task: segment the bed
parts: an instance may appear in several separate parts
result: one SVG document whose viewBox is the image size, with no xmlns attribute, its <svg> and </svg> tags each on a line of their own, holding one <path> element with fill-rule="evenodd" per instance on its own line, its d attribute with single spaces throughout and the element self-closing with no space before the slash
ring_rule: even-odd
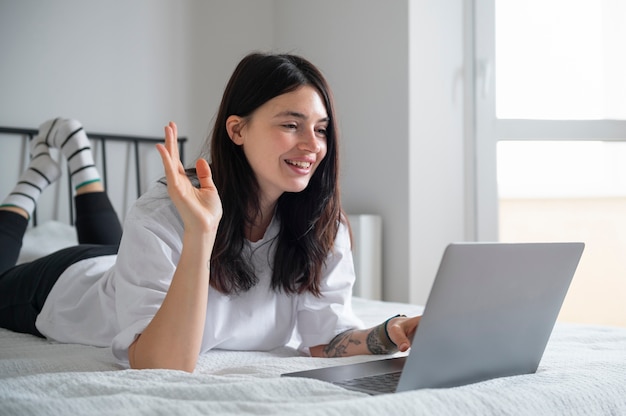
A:
<svg viewBox="0 0 626 416">
<path fill-rule="evenodd" d="M 365 356 L 329 359 L 311 358 L 288 346 L 271 351 L 236 352 L 215 350 L 201 356 L 194 374 L 167 370 L 128 370 L 117 367 L 109 349 L 54 343 L 33 336 L 0 329 L 0 415 L 63 414 L 91 415 L 96 414 L 179 414 L 183 415 L 230 414 L 312 414 L 373 415 L 466 414 L 497 415 L 506 414 L 595 415 L 599 414 L 626 415 L 626 328 L 557 323 L 536 374 L 495 379 L 456 388 L 421 390 L 389 395 L 369 396 L 316 380 L 280 377 L 282 373 L 359 362 L 381 358 Z M 40 211 L 38 224 L 29 230 L 25 239 L 22 261 L 61 246 L 72 244 L 74 240 L 71 218 L 48 218 Z M 412 315 L 421 313 L 421 306 L 354 297 L 354 310 L 367 325 L 374 325 L 397 313 Z M 7 140 L 28 138 L 35 130 L 26 129 L 7 134 L 7 128 L 0 128 L 4 154 Z M 120 175 L 134 182 L 132 194 L 138 195 L 151 179 L 136 179 L 133 174 Z M 123 153 L 134 148 L 132 137 L 119 136 Z M 131 202 L 125 190 L 118 205 L 122 207 Z M 143 172 L 140 162 L 132 162 L 134 171 Z M 143 138 L 146 144 L 158 139 Z M 108 189 L 116 186 L 109 178 Z"/>
</svg>

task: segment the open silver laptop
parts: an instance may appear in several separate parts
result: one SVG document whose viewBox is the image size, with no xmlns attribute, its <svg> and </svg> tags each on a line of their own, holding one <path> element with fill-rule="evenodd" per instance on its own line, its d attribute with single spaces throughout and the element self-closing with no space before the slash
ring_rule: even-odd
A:
<svg viewBox="0 0 626 416">
<path fill-rule="evenodd" d="M 384 359 L 362 363 L 283 374 L 283 376 L 308 377 L 329 381 L 348 388 L 374 394 L 397 392 L 423 388 L 438 388 L 459 386 L 498 377 L 534 373 L 537 369 L 584 248 L 584 243 L 453 243 L 446 248 L 408 356 Z"/>
</svg>

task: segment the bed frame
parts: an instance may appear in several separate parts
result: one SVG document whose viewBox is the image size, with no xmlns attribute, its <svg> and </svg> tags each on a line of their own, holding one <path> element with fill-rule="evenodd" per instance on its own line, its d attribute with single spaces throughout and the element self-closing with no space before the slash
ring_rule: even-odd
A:
<svg viewBox="0 0 626 416">
<path fill-rule="evenodd" d="M 154 137 L 86 132 L 91 141 L 97 165 L 102 177 L 105 189 L 109 183 L 110 175 L 109 169 L 117 165 L 115 157 L 119 155 L 109 153 L 109 148 L 115 143 L 128 145 L 130 149 L 125 152 L 132 152 L 134 172 L 128 176 L 127 181 L 134 181 L 136 197 L 140 196 L 145 190 L 144 180 L 145 172 L 143 168 L 142 145 L 153 145 L 165 140 L 161 137 Z M 0 126 L 0 135 L 12 136 L 22 140 L 21 147 L 21 162 L 18 168 L 21 173 L 26 167 L 27 156 L 29 153 L 29 143 L 38 133 L 37 129 L 28 128 L 6 127 Z M 67 175 L 67 189 L 63 192 L 67 194 L 69 211 L 69 223 L 73 226 L 74 216 L 72 199 L 73 195 L 69 175 Z M 186 137 L 178 137 L 180 157 L 184 164 Z M 37 211 L 33 215 L 33 225 L 37 226 L 38 221 Z"/>
</svg>

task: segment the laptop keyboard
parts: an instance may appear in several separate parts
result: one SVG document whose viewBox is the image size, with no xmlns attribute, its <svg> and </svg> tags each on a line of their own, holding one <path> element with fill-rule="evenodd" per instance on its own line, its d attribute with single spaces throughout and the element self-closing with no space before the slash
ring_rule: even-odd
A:
<svg viewBox="0 0 626 416">
<path fill-rule="evenodd" d="M 402 372 L 400 371 L 391 373 L 381 374 L 334 382 L 334 384 L 350 389 L 375 391 L 381 393 L 391 393 L 395 392 Z"/>
</svg>

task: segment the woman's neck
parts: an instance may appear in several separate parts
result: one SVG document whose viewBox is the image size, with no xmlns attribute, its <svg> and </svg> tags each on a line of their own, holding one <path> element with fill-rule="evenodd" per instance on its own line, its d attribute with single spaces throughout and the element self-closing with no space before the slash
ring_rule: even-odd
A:
<svg viewBox="0 0 626 416">
<path fill-rule="evenodd" d="M 266 203 L 261 203 L 261 208 L 254 218 L 253 223 L 246 227 L 246 237 L 249 241 L 254 242 L 261 240 L 265 234 L 273 218 L 276 205 L 276 201 L 270 204 Z"/>
</svg>

